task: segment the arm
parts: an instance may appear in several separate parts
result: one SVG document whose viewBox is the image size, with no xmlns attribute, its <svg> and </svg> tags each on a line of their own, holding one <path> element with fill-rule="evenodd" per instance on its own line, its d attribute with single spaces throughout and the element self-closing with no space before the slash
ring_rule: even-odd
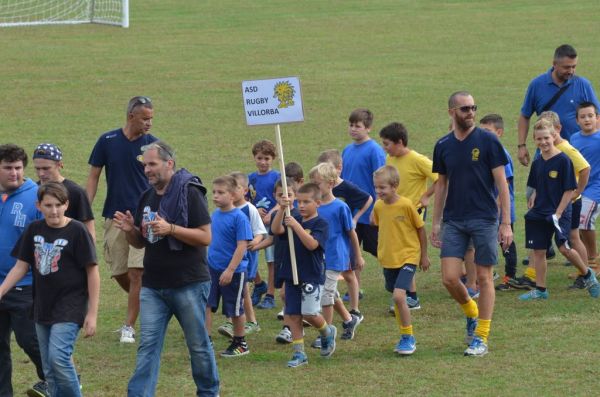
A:
<svg viewBox="0 0 600 397">
<path fill-rule="evenodd" d="M 168 222 L 157 214 L 156 220 L 147 223 L 152 229 L 153 233 L 159 236 L 171 236 L 186 244 L 193 246 L 208 246 L 211 241 L 211 229 L 210 224 L 208 224 L 190 228 L 177 225 Z"/>
<path fill-rule="evenodd" d="M 134 223 L 134 219 L 130 211 L 126 211 L 126 213 L 124 213 L 117 211 L 114 216 L 113 220 L 115 223 L 115 227 L 125 232 L 128 243 L 134 247 L 140 249 L 144 247 L 144 242 L 142 234 L 139 228 L 136 227 Z"/>
<path fill-rule="evenodd" d="M 437 182 L 438 181 L 434 181 L 433 183 L 421 197 L 419 200 L 419 203 L 421 207 L 427 207 L 429 204 L 430 197 L 435 193 L 435 186 Z"/>
<path fill-rule="evenodd" d="M 433 247 L 439 248 L 441 247 L 440 234 L 441 224 L 441 220 L 443 208 L 447 193 L 447 187 L 448 181 L 446 175 L 440 174 L 437 181 L 434 186 L 434 207 L 432 223 L 431 238 L 431 243 Z"/>
<path fill-rule="evenodd" d="M 577 187 L 573 194 L 573 199 L 575 199 L 580 196 L 587 185 L 589 178 L 591 169 L 592 168 L 588 167 L 579 172 L 578 178 Z"/>
<path fill-rule="evenodd" d="M 560 219 L 565 209 L 570 203 L 573 197 L 573 192 L 575 191 L 569 190 L 568 190 L 564 192 L 560 202 L 555 212 L 555 215 Z"/>
<path fill-rule="evenodd" d="M 510 212 L 510 198 L 508 186 L 506 179 L 504 165 L 501 165 L 492 169 L 492 172 L 499 195 L 500 204 L 502 216 L 501 222 L 499 229 L 498 238 L 503 250 L 507 250 L 513 239 L 513 235 L 511 227 Z"/>
<path fill-rule="evenodd" d="M 91 236 L 94 243 L 96 243 L 95 223 L 93 219 L 83 222 L 86 228 Z"/>
<path fill-rule="evenodd" d="M 97 190 L 100 176 L 102 171 L 102 167 L 91 166 L 86 185 L 86 193 L 90 202 L 90 204 L 93 203 Z"/>
<path fill-rule="evenodd" d="M 273 245 L 274 241 L 272 235 L 268 235 L 259 243 L 253 246 L 250 250 L 253 251 L 257 251 Z"/>
<path fill-rule="evenodd" d="M 426 228 L 422 227 L 417 229 L 421 252 L 419 266 L 421 270 L 426 271 L 430 268 L 430 262 L 427 253 L 427 238 L 425 229 Z"/>
<path fill-rule="evenodd" d="M 18 259 L 16 263 L 6 277 L 4 281 L 0 286 L 0 300 L 10 290 L 26 275 L 30 267 L 30 265 L 26 262 Z"/>
<path fill-rule="evenodd" d="M 95 263 L 90 265 L 86 266 L 88 290 L 88 310 L 84 322 L 83 327 L 86 337 L 94 336 L 96 329 L 99 302 L 100 278 L 98 267 Z"/>
<path fill-rule="evenodd" d="M 373 198 L 369 195 L 368 199 L 360 210 L 357 211 L 352 220 L 353 220 L 353 224 L 356 225 L 358 220 L 370 207 L 373 202 Z"/>
<path fill-rule="evenodd" d="M 347 232 L 350 239 L 350 245 L 354 252 L 354 256 L 356 263 L 357 270 L 361 271 L 363 269 L 365 262 L 361 252 L 360 245 L 357 234 L 354 228 Z"/>
<path fill-rule="evenodd" d="M 526 166 L 530 163 L 530 158 L 529 153 L 527 147 L 522 145 L 526 145 L 530 121 L 530 119 L 520 114 L 518 122 L 518 159 L 522 165 Z"/>
<path fill-rule="evenodd" d="M 261 242 L 262 242 L 265 237 L 265 235 L 263 234 L 257 234 L 248 244 L 248 250 L 251 251 L 256 251 L 256 249 L 255 247 Z"/>
<path fill-rule="evenodd" d="M 237 268 L 242 260 L 245 254 L 247 249 L 248 241 L 244 240 L 239 240 L 241 241 L 237 241 L 237 246 L 229 263 L 226 269 L 224 270 L 219 279 L 219 285 L 224 286 L 230 284 L 234 273 Z"/>
<path fill-rule="evenodd" d="M 316 239 L 306 232 L 300 223 L 294 218 L 290 216 L 286 216 L 284 220 L 286 226 L 290 227 L 299 238 L 303 245 L 308 249 L 312 251 L 318 248 L 319 243 Z"/>
</svg>

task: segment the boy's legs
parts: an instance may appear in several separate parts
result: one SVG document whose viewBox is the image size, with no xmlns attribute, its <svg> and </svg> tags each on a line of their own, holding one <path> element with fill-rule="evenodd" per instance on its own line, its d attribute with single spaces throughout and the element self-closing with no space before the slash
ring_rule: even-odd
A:
<svg viewBox="0 0 600 397">
<path fill-rule="evenodd" d="M 347 285 L 348 289 L 348 293 L 350 306 L 350 310 L 353 310 L 359 312 L 359 284 L 358 279 L 356 276 L 356 270 L 349 270 L 341 273 Z"/>
<path fill-rule="evenodd" d="M 546 288 L 546 283 L 547 261 L 546 257 L 548 246 L 551 245 L 551 238 L 554 232 L 554 226 L 544 220 L 533 220 L 525 219 L 525 228 L 526 248 L 533 250 L 531 258 L 534 262 L 529 264 L 535 271 L 535 288 L 529 292 L 520 296 L 519 300 L 547 299 L 548 295 Z M 569 226 L 565 229 L 568 230 Z"/>
<path fill-rule="evenodd" d="M 581 197 L 582 204 L 579 229 L 580 227 L 581 239 L 586 248 L 587 252 L 588 263 L 595 267 L 595 271 L 598 271 L 598 263 L 596 263 L 598 254 L 597 250 L 596 239 L 595 225 L 599 210 L 598 203 L 586 197 Z"/>
<path fill-rule="evenodd" d="M 267 262 L 268 274 L 267 289 L 266 294 L 262 301 L 257 306 L 258 308 L 263 309 L 271 309 L 275 307 L 275 287 L 274 283 L 275 279 L 274 254 L 274 246 L 271 246 L 264 249 L 264 253 L 266 262 Z"/>
<path fill-rule="evenodd" d="M 232 342 L 228 348 L 220 354 L 221 356 L 228 357 L 240 356 L 250 353 L 245 338 L 245 325 L 246 317 L 244 311 L 244 290 L 246 286 L 245 280 L 246 276 L 245 272 L 234 273 L 231 282 L 227 285 L 219 286 L 222 297 L 222 313 L 227 317 L 231 317 L 233 325 L 233 337 Z"/>
</svg>

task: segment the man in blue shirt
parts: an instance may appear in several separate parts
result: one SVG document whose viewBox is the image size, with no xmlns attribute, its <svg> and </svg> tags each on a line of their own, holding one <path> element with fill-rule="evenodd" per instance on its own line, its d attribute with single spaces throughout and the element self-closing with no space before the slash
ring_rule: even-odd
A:
<svg viewBox="0 0 600 397">
<path fill-rule="evenodd" d="M 102 215 L 105 219 L 104 226 L 104 258 L 110 269 L 112 276 L 128 294 L 128 307 L 125 323 L 122 327 L 120 341 L 124 343 L 135 343 L 134 327 L 139 311 L 139 296 L 142 283 L 144 249 L 136 249 L 129 245 L 123 232 L 114 226 L 113 218 L 116 211 L 134 213 L 141 194 L 150 187 L 141 161 L 142 147 L 158 139 L 148 133 L 152 125 L 153 113 L 153 105 L 149 98 L 137 95 L 129 101 L 126 114 L 127 120 L 125 126 L 101 135 L 94 147 L 88 162 L 91 166 L 86 187 L 87 194 L 91 204 L 95 198 L 102 169 L 106 168 L 107 193 Z"/>
<path fill-rule="evenodd" d="M 596 107 L 600 107 L 598 100 L 591 84 L 587 79 L 574 75 L 578 60 L 576 51 L 572 46 L 565 44 L 558 47 L 554 52 L 553 66 L 545 73 L 532 80 L 529 84 L 518 121 L 518 159 L 525 166 L 529 165 L 530 159 L 526 144 L 531 116 L 534 112 L 538 115 L 547 110 L 552 110 L 558 114 L 562 125 L 561 136 L 569 142 L 571 135 L 579 130 L 576 120 L 576 110 L 579 103 L 586 101 L 594 103 Z"/>
</svg>

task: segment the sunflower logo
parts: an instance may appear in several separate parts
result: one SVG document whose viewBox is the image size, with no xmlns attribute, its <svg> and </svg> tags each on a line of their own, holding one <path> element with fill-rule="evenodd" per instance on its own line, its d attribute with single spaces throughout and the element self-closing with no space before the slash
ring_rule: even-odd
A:
<svg viewBox="0 0 600 397">
<path fill-rule="evenodd" d="M 274 93 L 273 98 L 277 98 L 279 102 L 278 108 L 286 108 L 294 105 L 293 99 L 296 93 L 294 88 L 289 81 L 282 81 L 277 83 L 274 87 Z"/>
</svg>

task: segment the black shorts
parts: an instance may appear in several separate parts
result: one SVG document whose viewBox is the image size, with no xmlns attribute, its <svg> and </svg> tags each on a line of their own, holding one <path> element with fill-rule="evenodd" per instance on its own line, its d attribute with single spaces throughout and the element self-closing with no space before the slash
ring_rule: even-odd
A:
<svg viewBox="0 0 600 397">
<path fill-rule="evenodd" d="M 377 258 L 378 232 L 378 228 L 375 226 L 367 224 L 358 223 L 356 226 L 356 231 L 358 238 L 359 244 L 362 244 L 362 249 Z"/>
</svg>

